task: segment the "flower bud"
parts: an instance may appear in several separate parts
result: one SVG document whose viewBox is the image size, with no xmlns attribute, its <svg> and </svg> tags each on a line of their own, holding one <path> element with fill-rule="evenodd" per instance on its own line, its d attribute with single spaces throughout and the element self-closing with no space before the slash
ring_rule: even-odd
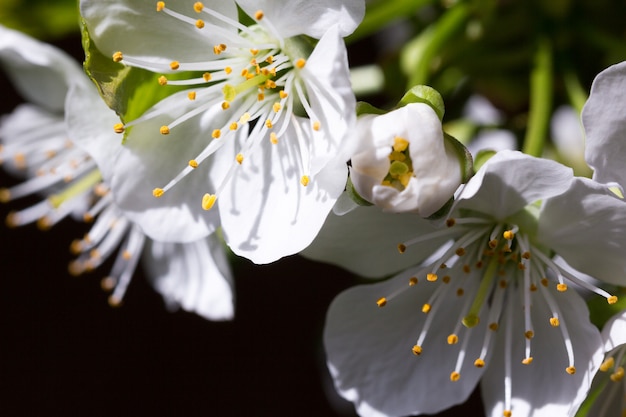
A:
<svg viewBox="0 0 626 417">
<path fill-rule="evenodd" d="M 357 120 L 356 134 L 360 141 L 358 149 L 352 157 L 350 173 L 354 188 L 361 197 L 388 212 L 414 212 L 423 217 L 427 217 L 438 211 L 452 196 L 463 180 L 464 155 L 460 155 L 454 145 L 445 139 L 441 121 L 435 112 L 429 105 L 422 103 L 412 103 L 383 115 L 364 115 Z"/>
</svg>

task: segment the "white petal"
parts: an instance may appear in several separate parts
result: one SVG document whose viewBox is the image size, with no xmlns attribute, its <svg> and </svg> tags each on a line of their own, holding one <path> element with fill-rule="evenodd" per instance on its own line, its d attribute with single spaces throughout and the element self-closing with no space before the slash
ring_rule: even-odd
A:
<svg viewBox="0 0 626 417">
<path fill-rule="evenodd" d="M 562 193 L 568 188 L 573 176 L 572 170 L 560 164 L 550 160 L 532 157 L 516 151 L 505 150 L 498 153 L 489 160 L 483 166 L 466 185 L 457 200 L 455 207 L 471 209 L 491 215 L 498 220 L 502 220 L 522 209 L 527 205 Z"/>
<path fill-rule="evenodd" d="M 211 183 L 208 173 L 210 166 L 210 160 L 205 162 L 180 181 L 160 198 L 155 198 L 152 193 L 154 188 L 162 188 L 188 166 L 189 160 L 196 158 L 207 144 L 207 129 L 203 126 L 202 118 L 196 117 L 172 129 L 169 135 L 163 135 L 159 133 L 160 126 L 171 122 L 178 114 L 186 111 L 185 103 L 189 102 L 182 93 L 170 96 L 156 105 L 164 107 L 177 100 L 182 104 L 171 110 L 171 117 L 162 116 L 133 126 L 116 160 L 111 185 L 116 202 L 129 218 L 138 224 L 148 236 L 155 240 L 175 242 L 190 242 L 203 238 L 213 231 L 219 223 L 219 214 L 215 207 L 209 211 L 203 211 L 201 203 L 203 194 L 215 192 L 215 185 Z"/>
<path fill-rule="evenodd" d="M 621 345 L 626 344 L 626 312 L 621 312 L 612 317 L 604 326 L 602 331 L 602 335 L 605 342 L 605 348 L 607 352 Z"/>
<path fill-rule="evenodd" d="M 285 133 L 285 138 L 274 146 L 267 139 L 245 159 L 228 185 L 218 198 L 218 202 L 225 239 L 230 247 L 237 254 L 245 257 L 256 263 L 268 263 L 300 251 L 310 244 L 322 226 L 326 217 L 344 188 L 346 174 L 338 174 L 336 180 L 332 184 L 316 175 L 306 187 L 300 184 L 299 157 L 285 147 L 289 139 L 296 140 L 296 134 L 292 125 Z M 328 169 L 337 171 L 341 172 L 341 168 L 330 165 Z M 302 130 L 309 121 L 300 122 Z M 343 171 L 347 171 L 346 165 L 342 163 Z"/>
<path fill-rule="evenodd" d="M 144 252 L 144 263 L 150 280 L 155 289 L 162 295 L 168 307 L 172 309 L 182 308 L 187 311 L 195 313 L 209 320 L 228 320 L 234 317 L 233 284 L 232 277 L 223 248 L 217 236 L 213 234 L 208 237 L 195 242 L 184 244 L 166 243 L 151 241 Z"/>
<path fill-rule="evenodd" d="M 42 107 L 51 112 L 62 112 L 66 94 L 70 85 L 75 82 L 85 82 L 86 78 L 77 62 L 62 51 L 50 45 L 40 42 L 21 33 L 0 26 L 0 60 L 15 85 L 27 100 Z"/>
<path fill-rule="evenodd" d="M 603 353 L 599 331 L 590 323 L 588 310 L 582 298 L 574 291 L 559 292 L 553 288 L 549 288 L 561 311 L 560 321 L 566 324 L 572 341 L 576 371 L 574 375 L 568 374 L 565 369 L 569 364 L 560 329 L 549 324 L 549 319 L 553 315 L 543 300 L 533 299 L 531 314 L 534 330 L 531 355 L 534 361 L 528 365 L 523 365 L 520 361 L 525 358 L 524 315 L 518 296 L 508 301 L 508 308 L 513 308 L 513 326 L 511 359 L 512 363 L 512 412 L 515 417 L 539 417 L 572 416 L 585 398 L 593 377 L 602 361 Z M 505 327 L 501 325 L 499 331 L 494 353 L 481 382 L 481 391 L 488 417 L 501 417 L 504 407 Z"/>
<path fill-rule="evenodd" d="M 365 11 L 365 2 L 361 0 L 319 0 L 315 1 L 299 0 L 282 1 L 278 0 L 239 0 L 238 3 L 245 12 L 252 17 L 257 10 L 262 10 L 282 37 L 286 38 L 303 34 L 319 39 L 330 26 L 339 25 L 341 37 L 345 37 L 354 31 L 363 18 Z"/>
<path fill-rule="evenodd" d="M 430 239 L 425 243 L 409 247 L 404 254 L 399 254 L 397 245 L 402 242 L 438 230 L 427 221 L 415 215 L 407 214 L 384 213 L 375 207 L 359 207 L 342 216 L 329 215 L 322 229 L 311 245 L 301 253 L 306 257 L 340 266 L 365 277 L 382 277 L 419 263 L 432 254 L 438 246 L 444 244 L 448 238 L 444 237 Z"/>
<path fill-rule="evenodd" d="M 626 144 L 623 133 L 626 129 L 626 103 L 623 98 L 623 93 L 626 89 L 626 61 L 612 66 L 600 73 L 593 82 L 589 99 L 583 108 L 582 117 L 586 135 L 586 149 L 585 154 L 588 164 L 595 170 L 594 177 L 597 181 L 605 183 L 614 181 L 626 186 L 626 171 L 623 162 L 626 157 Z"/>
<path fill-rule="evenodd" d="M 153 62 L 168 63 L 173 60 L 188 62 L 206 61 L 212 58 L 212 47 L 221 41 L 214 37 L 208 27 L 200 30 L 193 24 L 183 22 L 163 12 L 156 12 L 156 0 L 80 0 L 81 15 L 85 20 L 91 38 L 102 53 L 109 56 L 118 51 L 122 51 L 124 55 Z M 166 1 L 166 6 L 193 19 L 201 19 L 224 26 L 223 22 L 216 21 L 205 14 L 197 14 L 193 8 L 193 2 L 187 2 L 182 6 L 177 1 Z M 232 19 L 237 19 L 237 11 L 234 1 L 226 0 L 205 2 L 205 6 L 215 10 Z"/>
<path fill-rule="evenodd" d="M 408 287 L 408 278 L 412 271 L 378 284 L 357 286 L 342 293 L 333 301 L 329 309 L 324 334 L 324 343 L 327 355 L 327 363 L 339 392 L 346 398 L 354 402 L 360 415 L 367 416 L 381 415 L 396 416 L 412 414 L 433 413 L 465 401 L 474 388 L 483 371 L 471 365 L 462 367 L 460 381 L 450 382 L 450 374 L 454 369 L 462 340 L 456 345 L 447 345 L 447 336 L 452 333 L 461 313 L 462 303 L 453 303 L 444 306 L 436 312 L 421 355 L 416 357 L 411 351 L 419 335 L 426 317 L 420 310 L 437 286 L 447 284 L 422 281 L 387 303 L 383 308 L 377 307 L 376 301 L 399 287 Z M 466 359 L 472 361 L 479 355 L 485 328 L 484 324 L 462 334 L 458 337 L 470 337 Z"/>
<path fill-rule="evenodd" d="M 539 219 L 538 238 L 540 242 L 551 248 L 571 266 L 599 280 L 619 285 L 626 285 L 626 224 L 626 203 L 613 195 L 604 186 L 583 178 L 576 178 L 567 192 L 557 197 L 547 200 L 542 209 Z"/>
<path fill-rule="evenodd" d="M 78 84 L 70 89 L 66 99 L 65 118 L 69 136 L 73 143 L 85 150 L 96 162 L 106 183 L 112 179 L 114 162 L 122 147 L 122 135 L 114 133 L 113 126 L 120 121 L 114 112 L 108 108 L 98 94 L 94 84 Z"/>
</svg>

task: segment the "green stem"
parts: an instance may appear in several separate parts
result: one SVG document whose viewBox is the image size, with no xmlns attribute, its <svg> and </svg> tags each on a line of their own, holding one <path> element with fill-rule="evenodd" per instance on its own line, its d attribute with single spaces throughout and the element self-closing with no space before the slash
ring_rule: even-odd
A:
<svg viewBox="0 0 626 417">
<path fill-rule="evenodd" d="M 466 327 L 471 328 L 477 325 L 479 321 L 479 313 L 493 285 L 493 282 L 496 275 L 495 273 L 498 265 L 498 260 L 496 256 L 493 256 L 482 278 L 479 289 L 467 315 L 463 318 L 462 322 Z"/>
<path fill-rule="evenodd" d="M 540 39 L 535 54 L 534 64 L 530 76 L 530 105 L 527 128 L 523 148 L 523 152 L 530 155 L 538 157 L 542 154 L 547 134 L 551 114 L 553 78 L 552 69 L 552 51 L 550 43 L 547 39 Z"/>
<path fill-rule="evenodd" d="M 444 44 L 460 30 L 468 17 L 470 8 L 466 3 L 458 3 L 447 11 L 438 19 L 436 23 L 424 30 L 421 35 L 414 39 L 405 47 L 401 63 L 404 71 L 409 75 L 409 88 L 418 85 L 427 84 L 434 59 L 441 50 Z"/>
<path fill-rule="evenodd" d="M 436 1 L 432 0 L 381 0 L 367 5 L 365 17 L 362 22 L 354 32 L 346 38 L 346 43 L 349 44 L 365 37 L 377 31 L 395 19 L 410 16 L 419 9 Z"/>
<path fill-rule="evenodd" d="M 563 77 L 564 83 L 569 100 L 571 105 L 574 107 L 578 114 L 580 114 L 585 103 L 588 97 L 586 90 L 582 86 L 575 72 L 570 68 L 569 68 L 564 72 Z"/>
</svg>

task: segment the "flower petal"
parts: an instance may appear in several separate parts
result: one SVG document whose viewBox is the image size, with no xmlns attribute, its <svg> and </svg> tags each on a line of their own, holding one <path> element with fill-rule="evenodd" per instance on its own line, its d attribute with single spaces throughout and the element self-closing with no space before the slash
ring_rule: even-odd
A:
<svg viewBox="0 0 626 417">
<path fill-rule="evenodd" d="M 420 333 L 427 315 L 420 312 L 419 308 L 425 303 L 439 285 L 448 285 L 443 283 L 420 282 L 414 287 L 408 288 L 408 279 L 415 270 L 409 270 L 385 282 L 354 287 L 340 294 L 332 303 L 329 309 L 324 334 L 324 343 L 327 355 L 327 363 L 340 394 L 355 403 L 359 414 L 365 416 L 434 413 L 466 400 L 484 371 L 471 365 L 462 367 L 460 380 L 451 383 L 450 374 L 454 369 L 461 344 L 448 345 L 447 336 L 452 333 L 461 313 L 462 303 L 453 303 L 444 306 L 435 313 L 421 356 L 416 357 L 411 351 Z M 466 358 L 473 360 L 479 355 L 486 326 L 482 325 L 458 336 L 469 337 Z M 406 291 L 387 303 L 383 308 L 377 308 L 376 301 L 399 287 L 407 287 Z"/>
<path fill-rule="evenodd" d="M 559 292 L 553 288 L 549 289 L 561 312 L 560 322 L 566 324 L 572 342 L 576 372 L 573 376 L 565 371 L 569 363 L 560 328 L 549 325 L 549 318 L 553 316 L 546 303 L 535 299 L 531 309 L 531 318 L 535 332 L 532 342 L 532 350 L 533 362 L 527 366 L 520 362 L 525 356 L 524 317 L 523 308 L 517 301 L 521 297 L 515 297 L 507 303 L 509 308 L 514 308 L 512 323 L 505 323 L 513 326 L 512 341 L 510 354 L 511 368 L 512 412 L 514 417 L 545 417 L 573 415 L 584 399 L 590 386 L 592 379 L 603 359 L 602 343 L 599 332 L 590 321 L 587 307 L 581 297 L 574 291 Z M 493 356 L 481 382 L 481 391 L 488 417 L 499 417 L 503 416 L 505 394 L 504 381 L 505 358 L 506 353 L 505 332 L 504 324 L 499 330 Z"/>
<path fill-rule="evenodd" d="M 602 332 L 603 339 L 605 340 L 605 349 L 607 352 L 621 345 L 626 344 L 626 312 L 621 312 L 612 317 L 604 326 Z"/>
<path fill-rule="evenodd" d="M 335 25 L 339 26 L 341 36 L 345 37 L 354 31 L 363 18 L 365 11 L 365 2 L 361 0 L 320 0 L 316 1 L 298 0 L 281 1 L 277 0 L 238 0 L 238 4 L 248 15 L 253 16 L 257 10 L 262 10 L 282 37 L 286 38 L 304 34 L 317 39 L 321 38 L 328 28 Z"/>
<path fill-rule="evenodd" d="M 538 240 L 558 253 L 572 267 L 599 280 L 618 285 L 626 285 L 626 256 L 626 204 L 611 193 L 605 186 L 583 178 L 576 178 L 564 194 L 546 201 L 539 216 Z"/>
<path fill-rule="evenodd" d="M 522 209 L 529 204 L 561 194 L 568 188 L 573 176 L 572 170 L 554 161 L 529 156 L 516 151 L 503 150 L 499 152 L 488 161 L 484 165 L 466 185 L 458 197 L 455 207 L 470 209 L 491 215 L 497 219 L 502 220 Z"/>
<path fill-rule="evenodd" d="M 113 126 L 120 121 L 114 112 L 102 101 L 93 84 L 85 85 L 81 83 L 71 88 L 67 95 L 65 111 L 65 120 L 70 138 L 74 143 L 88 153 L 96 162 L 104 179 L 107 183 L 112 178 L 115 158 L 121 149 L 122 136 L 114 133 Z M 85 75 L 80 75 L 86 79 Z"/>
<path fill-rule="evenodd" d="M 80 0 L 81 14 L 85 21 L 90 36 L 102 53 L 110 55 L 120 50 L 127 56 L 149 61 L 168 64 L 173 60 L 184 62 L 194 62 L 210 60 L 213 46 L 224 40 L 215 37 L 214 32 L 207 29 L 200 30 L 194 24 L 181 21 L 163 12 L 156 12 L 156 1 L 150 0 Z M 192 2 L 187 2 L 184 8 L 180 6 L 178 1 L 165 2 L 167 7 L 190 18 L 191 23 L 198 18 L 223 26 L 226 24 L 204 14 L 198 14 L 194 11 Z M 205 1 L 206 6 L 232 19 L 237 20 L 237 9 L 234 1 L 226 0 Z"/>
<path fill-rule="evenodd" d="M 385 276 L 421 262 L 433 253 L 436 247 L 445 243 L 450 238 L 445 236 L 428 240 L 423 244 L 411 246 L 402 255 L 398 251 L 398 243 L 439 230 L 429 222 L 414 214 L 384 213 L 376 207 L 358 207 L 343 216 L 330 214 L 313 243 L 301 253 L 304 257 L 340 266 L 359 275 L 367 277 L 378 277 Z"/>
<path fill-rule="evenodd" d="M 195 313 L 209 320 L 230 320 L 234 317 L 233 292 L 233 281 L 224 250 L 217 236 L 213 234 L 208 237 L 195 242 L 185 244 L 167 243 L 151 241 L 144 252 L 144 264 L 148 273 L 149 279 L 154 287 L 163 297 L 167 306 L 171 309 L 181 308 L 187 311 Z"/>
<path fill-rule="evenodd" d="M 51 112 L 61 113 L 64 107 L 65 97 L 70 85 L 75 82 L 87 81 L 80 67 L 76 61 L 62 51 L 50 45 L 45 44 L 16 31 L 0 26 L 0 60 L 7 71 L 17 89 L 23 94 L 27 101 L 40 106 Z"/>
<path fill-rule="evenodd" d="M 589 99 L 583 108 L 582 117 L 586 135 L 586 142 L 585 157 L 589 165 L 595 170 L 594 179 L 602 183 L 617 182 L 622 186 L 626 186 L 626 172 L 623 162 L 626 157 L 626 144 L 623 133 L 626 129 L 626 103 L 623 98 L 623 93 L 626 89 L 626 61 L 612 66 L 600 73 L 593 82 Z"/>
</svg>

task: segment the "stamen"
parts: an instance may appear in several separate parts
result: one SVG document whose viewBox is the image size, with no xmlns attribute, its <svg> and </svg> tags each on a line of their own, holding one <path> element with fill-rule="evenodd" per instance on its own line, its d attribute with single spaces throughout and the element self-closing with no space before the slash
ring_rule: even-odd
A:
<svg viewBox="0 0 626 417">
<path fill-rule="evenodd" d="M 121 62 L 123 59 L 123 53 L 119 51 L 116 51 L 112 56 L 113 61 L 117 63 Z"/>
<path fill-rule="evenodd" d="M 255 12 L 254 16 L 255 20 L 259 21 L 259 20 L 263 19 L 264 15 L 264 12 L 261 10 L 259 10 Z"/>
<path fill-rule="evenodd" d="M 296 60 L 295 65 L 298 69 L 300 69 L 304 68 L 306 64 L 306 60 L 302 58 L 300 58 Z"/>
<path fill-rule="evenodd" d="M 120 123 L 118 123 L 114 125 L 114 131 L 115 133 L 120 134 L 124 132 L 125 128 L 124 129 L 124 124 Z"/>
<path fill-rule="evenodd" d="M 202 208 L 206 211 L 210 210 L 214 205 L 216 201 L 217 197 L 215 194 L 211 194 L 205 193 L 202 199 Z"/>
<path fill-rule="evenodd" d="M 160 129 L 160 133 L 163 135 L 168 135 L 170 132 L 170 130 L 168 126 L 161 126 Z"/>
<path fill-rule="evenodd" d="M 381 297 L 381 298 L 377 300 L 377 303 L 378 307 L 382 307 L 386 306 L 387 302 L 387 299 L 385 297 Z"/>
<path fill-rule="evenodd" d="M 310 181 L 310 180 L 309 176 L 305 175 L 303 175 L 300 180 L 300 182 L 303 186 L 307 187 Z"/>
</svg>

